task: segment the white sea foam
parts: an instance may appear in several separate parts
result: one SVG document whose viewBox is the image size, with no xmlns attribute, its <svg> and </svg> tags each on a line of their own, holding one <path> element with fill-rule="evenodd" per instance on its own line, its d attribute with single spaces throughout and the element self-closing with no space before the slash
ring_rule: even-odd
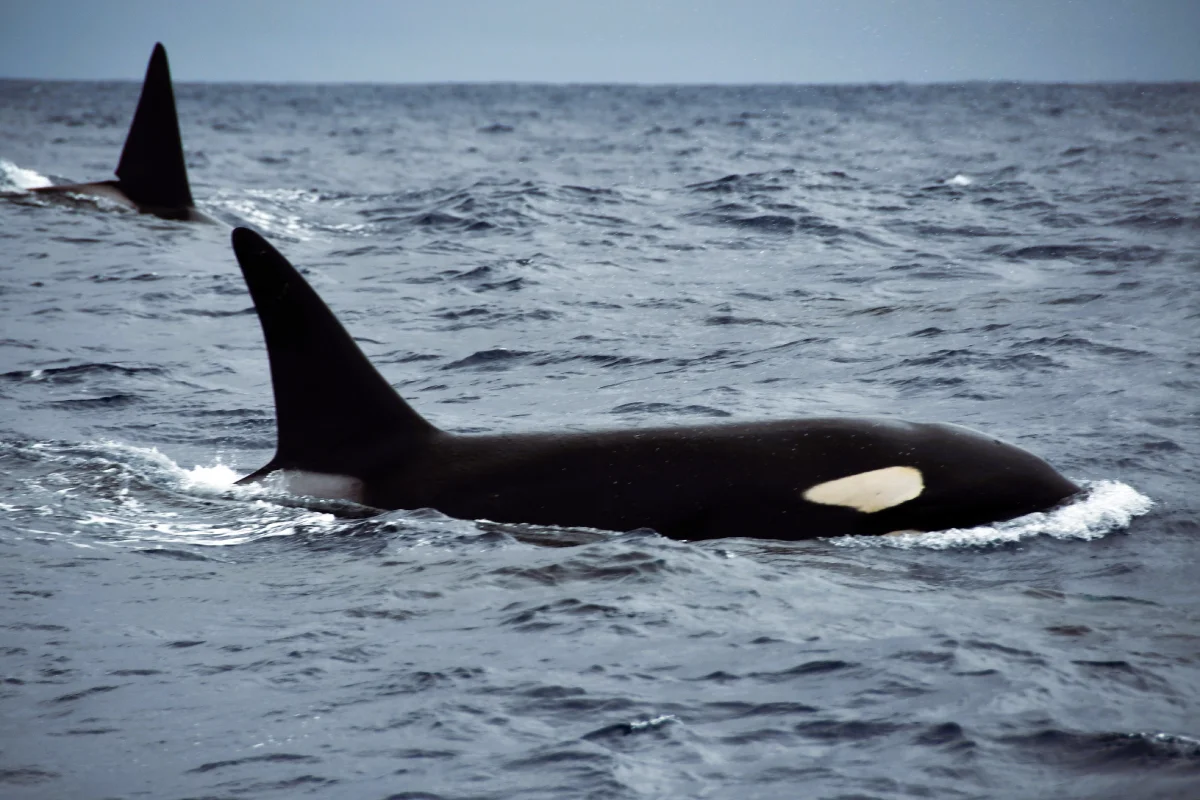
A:
<svg viewBox="0 0 1200 800">
<path fill-rule="evenodd" d="M 10 187 L 22 190 L 28 190 L 52 185 L 50 179 L 33 170 L 23 168 L 4 159 L 0 159 L 0 188 L 6 188 Z"/>
<path fill-rule="evenodd" d="M 184 468 L 156 449 L 111 442 L 75 446 L 44 442 L 13 446 L 54 465 L 55 471 L 26 483 L 30 502 L 9 505 L 5 510 L 13 516 L 45 516 L 43 508 L 50 508 L 54 516 L 71 518 L 53 531 L 30 527 L 26 532 L 41 536 L 65 536 L 85 530 L 105 544 L 168 544 L 235 545 L 270 537 L 333 529 L 339 523 L 335 515 L 293 503 L 270 502 L 290 499 L 285 493 L 259 485 L 237 486 L 238 472 L 221 462 Z"/>
<path fill-rule="evenodd" d="M 671 714 L 665 714 L 649 719 L 632 721 L 628 724 L 630 732 L 638 732 L 661 727 L 668 723 L 675 723 L 679 722 L 679 718 L 675 715 Z"/>
<path fill-rule="evenodd" d="M 974 181 L 969 176 L 959 173 L 950 178 L 945 180 L 944 184 L 951 186 L 955 186 L 960 187 L 972 185 Z"/>
<path fill-rule="evenodd" d="M 211 490 L 222 491 L 231 489 L 239 478 L 239 474 L 229 466 L 219 463 L 209 466 L 196 466 L 190 469 L 182 469 L 181 483 L 185 489 Z"/>
<path fill-rule="evenodd" d="M 1039 512 L 996 524 L 971 528 L 884 536 L 855 536 L 839 537 L 829 540 L 835 545 L 849 547 L 876 547 L 946 549 L 1004 544 L 1044 535 L 1060 539 L 1094 540 L 1127 527 L 1134 518 L 1148 512 L 1153 504 L 1152 500 L 1126 484 L 1116 481 L 1081 482 L 1086 491 L 1082 497 L 1062 507 L 1046 512 Z"/>
<path fill-rule="evenodd" d="M 280 188 L 282 189 L 250 189 L 237 192 L 219 191 L 206 201 L 213 207 L 223 210 L 271 235 L 284 236 L 303 241 L 310 240 L 325 232 L 356 233 L 366 230 L 367 226 L 363 224 L 326 224 L 316 228 L 308 221 L 312 215 L 305 213 L 302 207 L 317 203 L 321 196 L 316 192 L 309 190 Z"/>
</svg>

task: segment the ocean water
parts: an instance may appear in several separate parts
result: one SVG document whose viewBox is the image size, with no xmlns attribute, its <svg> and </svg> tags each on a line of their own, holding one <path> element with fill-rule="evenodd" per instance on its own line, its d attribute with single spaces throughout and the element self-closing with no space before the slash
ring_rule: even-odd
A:
<svg viewBox="0 0 1200 800">
<path fill-rule="evenodd" d="M 871 539 L 670 541 L 648 531 L 560 530 L 452 519 L 425 508 L 368 516 L 233 482 L 271 457 L 275 425 L 262 335 L 223 228 L 164 221 L 88 200 L 52 201 L 24 191 L 41 183 L 109 178 L 137 98 L 137 84 L 2 82 L 0 92 L 0 795 L 9 798 L 1120 798 L 1200 798 L 1200 291 L 1200 85 L 1027 85 L 780 87 L 178 85 L 177 95 L 194 196 L 208 214 L 260 230 L 299 266 L 396 388 L 439 427 L 462 432 L 574 429 L 834 415 L 876 415 L 967 424 L 1033 450 L 1089 489 L 1067 508 L 986 528 Z"/>
</svg>

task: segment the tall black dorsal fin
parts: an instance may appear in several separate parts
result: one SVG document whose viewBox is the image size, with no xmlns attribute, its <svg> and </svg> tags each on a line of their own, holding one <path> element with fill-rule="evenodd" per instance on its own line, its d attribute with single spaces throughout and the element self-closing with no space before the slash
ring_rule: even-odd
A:
<svg viewBox="0 0 1200 800">
<path fill-rule="evenodd" d="M 133 202 L 142 207 L 168 209 L 194 206 L 190 190 L 166 51 L 161 43 L 155 46 L 148 65 L 140 98 L 116 171 L 121 189 Z"/>
<path fill-rule="evenodd" d="M 411 408 L 377 371 L 323 301 L 291 264 L 260 235 L 244 227 L 232 231 L 233 247 L 253 299 L 266 339 L 276 406 L 278 444 L 275 458 L 252 478 L 276 469 L 297 469 L 365 477 L 379 458 L 394 461 L 398 450 L 437 433 L 437 429 Z"/>
</svg>

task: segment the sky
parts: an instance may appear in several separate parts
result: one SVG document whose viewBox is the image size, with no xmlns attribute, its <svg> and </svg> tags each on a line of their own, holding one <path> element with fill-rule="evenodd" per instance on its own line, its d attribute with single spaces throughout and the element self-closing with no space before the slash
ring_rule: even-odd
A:
<svg viewBox="0 0 1200 800">
<path fill-rule="evenodd" d="M 665 0 L 153 0 L 0 0 L 0 78 L 140 80 L 155 41 L 167 45 L 175 81 L 424 83 L 494 81 L 569 83 L 780 83 L 947 82 L 971 80 L 1071 81 L 1200 81 L 1200 0 Z"/>
</svg>

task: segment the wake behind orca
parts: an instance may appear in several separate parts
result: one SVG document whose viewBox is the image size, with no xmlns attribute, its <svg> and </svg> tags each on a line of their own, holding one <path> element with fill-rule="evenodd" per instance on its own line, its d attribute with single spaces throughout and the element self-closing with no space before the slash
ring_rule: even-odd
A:
<svg viewBox="0 0 1200 800">
<path fill-rule="evenodd" d="M 792 540 L 838 535 L 940 530 L 995 522 L 1050 508 L 1080 490 L 1038 457 L 1012 445 L 959 426 L 878 419 L 820 418 L 690 427 L 458 436 L 438 429 L 412 409 L 379 374 L 326 305 L 288 261 L 258 234 L 241 227 L 232 232 L 233 246 L 259 316 L 267 345 L 277 416 L 277 452 L 268 464 L 239 482 L 255 482 L 276 474 L 292 493 L 353 501 L 384 509 L 430 507 L 457 518 L 622 531 L 648 527 L 670 538 L 695 540 L 739 536 Z"/>
<path fill-rule="evenodd" d="M 38 188 L 31 190 L 43 194 L 78 194 L 103 197 L 143 212 L 172 220 L 216 222 L 195 208 L 189 184 L 166 51 L 159 42 L 154 48 L 147 69 L 138 105 L 116 171 L 117 179 L 92 183 L 58 185 Z"/>
</svg>

